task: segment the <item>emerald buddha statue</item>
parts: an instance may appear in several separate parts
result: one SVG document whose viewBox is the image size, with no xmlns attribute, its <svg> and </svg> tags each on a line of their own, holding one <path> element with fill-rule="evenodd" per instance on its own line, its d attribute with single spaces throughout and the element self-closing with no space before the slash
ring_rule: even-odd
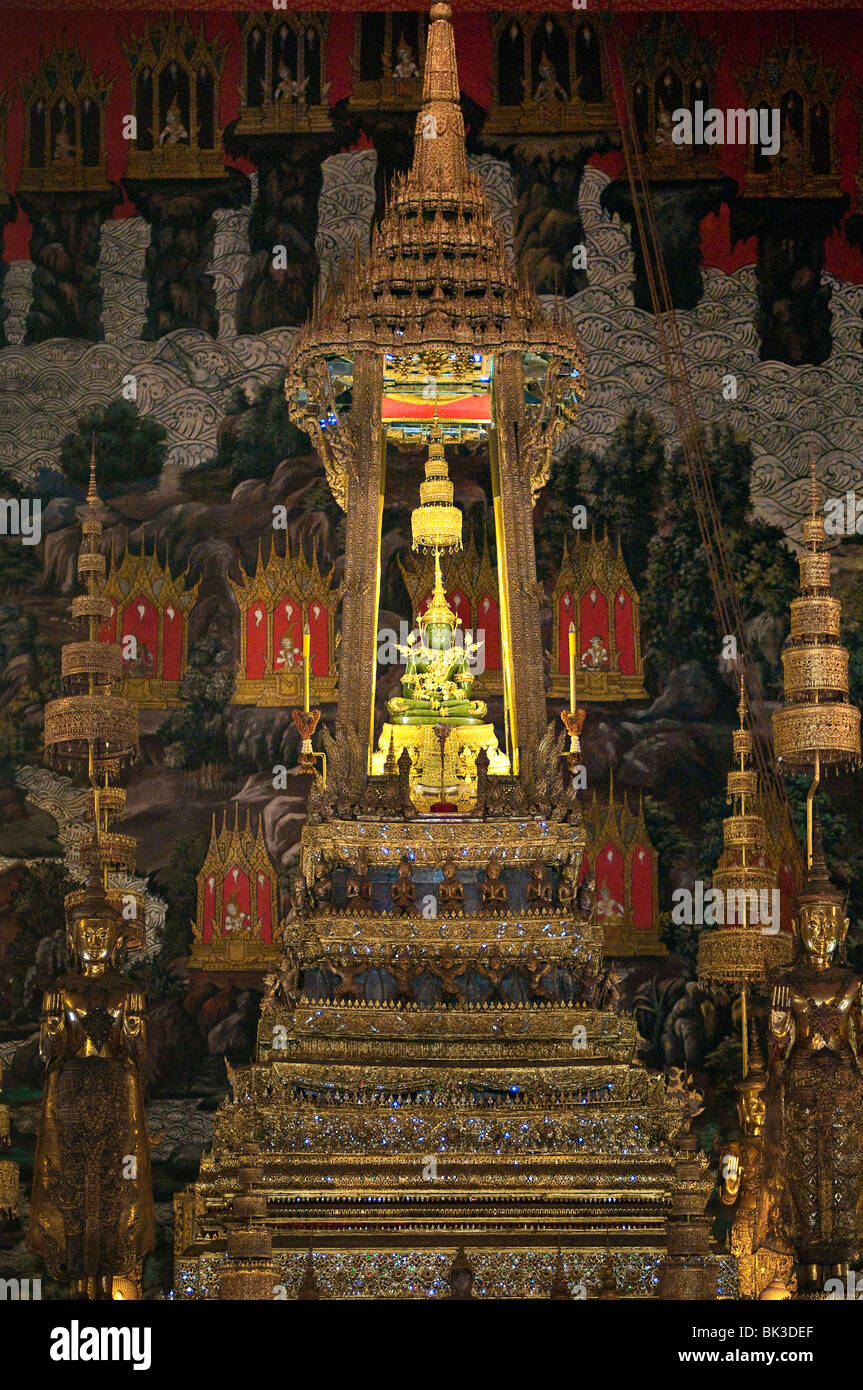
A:
<svg viewBox="0 0 863 1390">
<path fill-rule="evenodd" d="M 470 659 L 479 650 L 480 642 L 458 641 L 458 629 L 461 621 L 450 606 L 443 586 L 439 554 L 435 551 L 435 587 L 430 603 L 418 620 L 420 637 L 410 634 L 407 645 L 397 648 L 406 660 L 406 668 L 401 680 L 403 695 L 388 701 L 388 709 L 393 725 L 482 725 L 486 714 L 486 704 L 469 698 L 474 678 L 470 670 Z"/>
<path fill-rule="evenodd" d="M 390 753 L 396 761 L 406 747 L 412 759 L 411 795 L 419 808 L 446 796 L 465 810 L 473 801 L 476 756 L 483 747 L 488 754 L 490 773 L 509 773 L 509 760 L 499 747 L 493 726 L 486 722 L 486 704 L 470 697 L 474 678 L 471 666 L 483 640 L 467 641 L 459 634 L 460 620 L 447 600 L 441 569 L 441 554 L 462 548 L 462 516 L 453 503 L 453 488 L 437 421 L 430 442 L 424 480 L 420 486 L 420 504 L 412 513 L 413 547 L 434 554 L 435 577 L 432 596 L 424 612 L 418 616 L 419 636 L 411 634 L 406 645 L 397 648 L 406 662 L 401 681 L 402 693 L 388 702 L 389 721 L 384 725 L 372 764 L 372 774 L 383 774 Z M 451 729 L 450 737 L 441 742 L 434 731 L 437 725 Z"/>
</svg>

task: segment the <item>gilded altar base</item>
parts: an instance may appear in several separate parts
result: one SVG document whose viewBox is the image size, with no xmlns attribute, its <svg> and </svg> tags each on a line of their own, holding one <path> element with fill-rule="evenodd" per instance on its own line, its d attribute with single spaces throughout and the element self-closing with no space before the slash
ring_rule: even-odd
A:
<svg viewBox="0 0 863 1390">
<path fill-rule="evenodd" d="M 452 726 L 444 747 L 442 778 L 440 744 L 431 725 L 395 725 L 387 723 L 383 726 L 377 749 L 372 756 L 371 770 L 373 775 L 382 775 L 391 749 L 396 763 L 406 747 L 412 759 L 411 798 L 419 813 L 428 813 L 432 804 L 440 800 L 442 780 L 445 799 L 451 800 L 463 813 L 469 811 L 476 801 L 476 757 L 483 748 L 489 759 L 489 774 L 506 776 L 510 771 L 510 761 L 500 747 L 492 724 Z"/>
<path fill-rule="evenodd" d="M 671 1142 L 681 1123 L 680 1112 L 666 1097 L 662 1078 L 630 1065 L 635 1043 L 635 1021 L 571 1005 L 482 1006 L 434 1009 L 349 1001 L 342 1005 L 310 1005 L 268 1012 L 260 1021 L 258 1062 L 231 1074 L 233 1096 L 218 1112 L 213 1152 L 203 1160 L 199 1182 L 177 1198 L 176 1290 L 181 1297 L 216 1297 L 241 1146 L 253 1136 L 263 1149 L 263 1181 L 274 1254 L 290 1297 L 299 1283 L 308 1245 L 313 1245 L 322 1297 L 416 1298 L 448 1294 L 447 1274 L 457 1247 L 463 1243 L 476 1272 L 479 1297 L 548 1297 L 557 1248 L 564 1247 L 567 1280 L 594 1292 L 603 1252 L 609 1248 L 621 1297 L 655 1296 L 656 1272 L 666 1248 L 666 1226 L 674 1168 Z M 574 1047 L 581 1027 L 586 1045 Z"/>
<path fill-rule="evenodd" d="M 217 1298 L 245 1145 L 259 1145 L 266 1229 L 284 1297 L 296 1296 L 311 1245 L 320 1297 L 385 1299 L 449 1296 L 448 1274 L 458 1247 L 464 1246 L 479 1297 L 549 1297 L 559 1249 L 572 1296 L 593 1296 L 610 1281 L 620 1297 L 656 1297 L 676 1179 L 676 1144 L 685 1116 L 662 1079 L 635 1063 L 636 1021 L 592 1002 L 601 968 L 602 934 L 594 918 L 558 902 L 560 874 L 585 841 L 582 825 L 528 816 L 492 822 L 451 817 L 390 821 L 338 819 L 305 826 L 301 860 L 303 880 L 313 890 L 325 865 L 328 900 L 285 924 L 285 954 L 304 962 L 293 993 L 268 992 L 259 1024 L 255 1062 L 228 1073 L 233 1093 L 217 1113 L 213 1149 L 203 1160 L 199 1180 L 176 1197 L 175 1288 L 181 1298 Z M 461 904 L 422 912 L 425 889 L 440 893 L 441 864 L 457 850 Z M 478 889 L 493 851 L 504 857 L 508 900 L 495 908 L 483 904 Z M 362 906 L 343 900 L 341 876 L 361 853 L 373 885 Z M 416 910 L 398 912 L 389 900 L 397 864 L 409 857 L 417 895 Z M 527 886 L 538 860 L 555 886 L 546 903 L 527 902 Z M 688 1179 L 705 1203 L 713 1182 L 705 1157 Z"/>
</svg>

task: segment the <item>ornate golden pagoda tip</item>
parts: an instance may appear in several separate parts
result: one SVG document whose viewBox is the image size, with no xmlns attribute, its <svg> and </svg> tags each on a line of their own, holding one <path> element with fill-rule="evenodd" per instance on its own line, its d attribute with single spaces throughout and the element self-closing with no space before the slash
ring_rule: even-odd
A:
<svg viewBox="0 0 863 1390">
<path fill-rule="evenodd" d="M 812 519 L 816 517 L 818 506 L 818 490 L 815 454 L 813 450 L 810 456 L 810 464 L 809 468 L 810 480 L 810 508 Z"/>
<path fill-rule="evenodd" d="M 746 709 L 745 682 L 745 672 L 741 669 L 739 676 L 739 700 L 738 704 L 739 726 L 743 731 Z"/>
<path fill-rule="evenodd" d="M 100 501 L 97 490 L 96 481 L 96 454 L 95 431 L 91 433 L 91 452 L 89 478 L 89 483 L 87 495 L 87 501 L 91 507 Z"/>
</svg>

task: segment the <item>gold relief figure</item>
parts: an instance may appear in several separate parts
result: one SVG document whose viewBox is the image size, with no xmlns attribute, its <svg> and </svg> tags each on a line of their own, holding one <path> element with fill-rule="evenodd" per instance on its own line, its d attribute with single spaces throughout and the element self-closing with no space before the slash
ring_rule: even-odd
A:
<svg viewBox="0 0 863 1390">
<path fill-rule="evenodd" d="M 762 1191 L 761 1153 L 766 1109 L 764 1097 L 767 1081 L 757 1039 L 753 1031 L 749 1054 L 750 1064 L 747 1076 L 737 1084 L 737 1111 L 741 1138 L 725 1147 L 720 1160 L 720 1198 L 723 1206 L 736 1207 L 731 1234 L 731 1253 L 736 1259 L 741 1297 L 749 1299 L 774 1298 L 777 1280 L 785 1287 L 793 1278 L 793 1257 L 756 1243 L 756 1218 L 759 1206 L 763 1208 L 765 1219 L 762 1226 L 775 1234 L 778 1211 L 776 1174 L 767 1190 Z"/>
<path fill-rule="evenodd" d="M 859 1055 L 863 1009 L 860 979 L 852 970 L 835 962 L 842 956 L 848 924 L 842 896 L 830 883 L 820 844 L 816 844 L 804 891 L 799 895 L 795 923 L 799 952 L 796 965 L 776 978 L 770 1017 L 771 1055 L 763 1143 L 763 1177 L 757 1243 L 785 1255 L 793 1252 L 805 1271 L 805 1283 L 812 1288 L 821 1287 L 828 1274 L 843 1276 L 849 1262 L 857 1261 L 863 1236 L 863 1083 Z"/>
<path fill-rule="evenodd" d="M 443 909 L 457 910 L 463 907 L 464 895 L 464 887 L 456 877 L 456 863 L 452 857 L 448 856 L 444 862 L 443 867 L 444 878 L 438 887 L 437 894 L 439 907 Z"/>
<path fill-rule="evenodd" d="M 40 1050 L 47 1067 L 36 1154 L 31 1203 L 30 1247 L 44 1258 L 53 1277 L 69 1282 L 72 1297 L 110 1299 L 114 1276 L 136 1279 L 141 1259 L 154 1245 L 154 1220 L 149 1147 L 140 1069 L 146 1055 L 145 1006 L 142 994 L 115 966 L 123 942 L 119 919 L 94 871 L 87 889 L 72 909 L 67 936 L 73 967 L 45 993 L 41 1018 Z"/>
<path fill-rule="evenodd" d="M 570 860 L 563 866 L 558 883 L 557 892 L 559 906 L 565 910 L 573 910 L 577 903 L 579 892 L 576 865 Z"/>
<path fill-rule="evenodd" d="M 533 951 L 523 962 L 523 967 L 531 998 L 546 996 L 550 993 L 545 979 L 551 969 L 551 962 L 543 960 L 537 951 Z"/>
<path fill-rule="evenodd" d="M 541 907 L 550 906 L 552 898 L 552 885 L 546 880 L 545 868 L 541 861 L 537 859 L 531 865 L 529 871 L 530 877 L 527 885 L 526 900 L 528 905 L 534 904 Z"/>
<path fill-rule="evenodd" d="M 368 875 L 367 862 L 362 852 L 358 852 L 354 866 L 349 873 L 346 884 L 347 903 L 358 906 L 367 906 L 371 903 L 372 884 Z"/>
<path fill-rule="evenodd" d="M 312 895 L 315 905 L 319 907 L 332 904 L 334 885 L 331 870 L 324 862 L 320 862 L 315 865 Z"/>
<path fill-rule="evenodd" d="M 577 900 L 579 910 L 583 916 L 590 918 L 594 914 L 596 907 L 595 876 L 591 873 L 587 873 L 579 886 Z"/>
<path fill-rule="evenodd" d="M 397 991 L 397 997 L 401 999 L 412 1000 L 414 996 L 413 984 L 414 964 L 409 952 L 402 947 L 394 952 L 389 963 L 389 969 L 395 980 Z"/>
<path fill-rule="evenodd" d="M 407 856 L 403 856 L 398 867 L 396 880 L 391 886 L 391 896 L 394 908 L 401 913 L 414 913 L 416 909 L 415 903 L 416 891 L 411 879 L 411 861 Z"/>
<path fill-rule="evenodd" d="M 484 907 L 496 910 L 507 907 L 507 890 L 505 882 L 500 878 L 502 866 L 498 856 L 493 853 L 489 860 L 481 887 L 481 899 Z"/>
<path fill-rule="evenodd" d="M 160 146 L 175 146 L 180 143 L 188 143 L 189 138 L 188 133 L 183 123 L 180 109 L 176 97 L 171 103 L 166 113 L 166 124 L 160 134 L 159 141 Z"/>
<path fill-rule="evenodd" d="M 489 1002 L 503 1002 L 502 983 L 508 968 L 506 960 L 501 954 L 497 946 L 493 946 L 487 959 L 478 961 L 477 968 L 481 976 L 489 982 L 490 990 L 486 997 Z"/>
<path fill-rule="evenodd" d="M 362 987 L 355 983 L 356 977 L 367 969 L 368 962 L 362 956 L 349 956 L 339 955 L 334 967 L 341 977 L 339 985 L 336 987 L 334 996 L 337 1001 L 347 997 L 361 998 L 363 993 Z"/>
<path fill-rule="evenodd" d="M 441 1003 L 456 1003 L 460 1001 L 462 996 L 462 989 L 458 984 L 456 978 L 463 970 L 463 964 L 449 947 L 445 947 L 437 959 L 429 959 L 428 964 L 428 971 L 441 981 Z"/>
<path fill-rule="evenodd" d="M 304 876 L 300 871 L 295 871 L 291 877 L 289 895 L 289 908 L 288 921 L 305 916 L 309 908 L 309 901 L 308 890 Z"/>
<path fill-rule="evenodd" d="M 266 975 L 264 979 L 265 993 L 262 1003 L 262 1012 L 270 1012 L 275 1003 L 283 1003 L 289 1006 L 296 1004 L 299 996 L 299 982 L 300 970 L 298 962 L 292 953 L 281 956 L 277 971 Z"/>
<path fill-rule="evenodd" d="M 475 1277 L 473 1267 L 467 1259 L 463 1246 L 460 1246 L 449 1272 L 449 1280 L 450 1290 L 449 1299 L 455 1301 L 464 1301 L 473 1300 L 474 1296 L 472 1290 Z"/>
</svg>

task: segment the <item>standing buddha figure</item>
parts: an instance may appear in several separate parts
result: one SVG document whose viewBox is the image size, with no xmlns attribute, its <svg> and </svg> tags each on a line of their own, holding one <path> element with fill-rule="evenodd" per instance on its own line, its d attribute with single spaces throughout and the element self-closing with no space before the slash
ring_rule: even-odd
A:
<svg viewBox="0 0 863 1390">
<path fill-rule="evenodd" d="M 762 1161 L 764 1166 L 757 1245 L 795 1256 L 803 1269 L 802 1287 L 820 1291 L 827 1276 L 844 1278 L 848 1265 L 858 1259 L 863 1239 L 863 1078 L 859 1052 L 863 1029 L 863 993 L 859 976 L 841 963 L 848 924 L 842 896 L 830 882 L 820 843 L 818 835 L 804 891 L 799 895 L 796 921 L 799 955 L 794 967 L 776 977 L 769 1026 L 773 1048 L 765 1097 L 767 1104 Z"/>
<path fill-rule="evenodd" d="M 141 1076 L 146 1049 L 144 997 L 115 965 L 122 944 L 119 915 L 107 898 L 95 868 L 87 886 L 70 908 L 67 938 L 73 967 L 46 991 L 42 1008 L 40 1050 L 47 1067 L 32 1189 L 30 1246 L 44 1257 L 52 1277 L 69 1282 L 72 1298 L 111 1299 L 114 1277 L 138 1281 L 142 1258 L 155 1242 L 150 1159 Z"/>
</svg>

